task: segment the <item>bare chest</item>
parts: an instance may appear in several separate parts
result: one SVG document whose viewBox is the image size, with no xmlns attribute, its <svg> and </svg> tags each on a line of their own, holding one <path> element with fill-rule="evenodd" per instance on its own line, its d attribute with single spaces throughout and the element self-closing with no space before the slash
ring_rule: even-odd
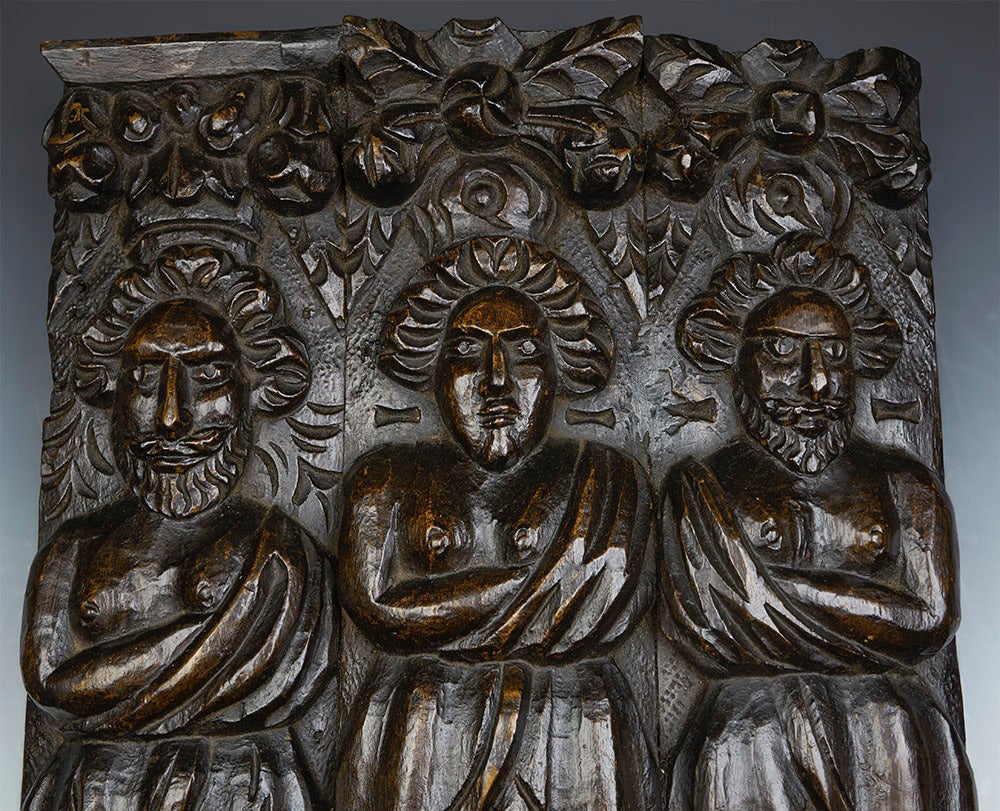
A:
<svg viewBox="0 0 1000 811">
<path fill-rule="evenodd" d="M 868 572 L 895 557 L 897 522 L 885 505 L 877 488 L 862 486 L 849 493 L 802 492 L 792 489 L 745 497 L 736 505 L 736 515 L 747 538 L 767 563 Z"/>
<path fill-rule="evenodd" d="M 467 569 L 503 567 L 527 563 L 541 555 L 557 533 L 566 505 L 540 495 L 518 504 L 512 504 L 505 508 L 477 501 L 461 503 L 442 500 L 420 501 L 397 510 L 392 529 L 398 544 L 397 565 L 405 575 L 459 572 Z"/>
<path fill-rule="evenodd" d="M 181 617 L 209 613 L 220 605 L 238 578 L 246 556 L 224 539 L 209 539 L 186 555 L 166 554 L 153 549 L 133 549 L 109 541 L 92 550 L 76 579 L 71 604 L 75 609 L 78 628 L 86 635 L 97 641 L 117 638 L 126 627 L 134 632 L 158 626 Z"/>
</svg>

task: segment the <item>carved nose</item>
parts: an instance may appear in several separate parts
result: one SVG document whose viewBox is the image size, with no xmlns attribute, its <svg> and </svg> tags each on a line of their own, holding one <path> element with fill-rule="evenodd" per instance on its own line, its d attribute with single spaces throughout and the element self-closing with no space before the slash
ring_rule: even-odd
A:
<svg viewBox="0 0 1000 811">
<path fill-rule="evenodd" d="M 494 341 L 490 355 L 489 365 L 485 379 L 489 391 L 494 392 L 503 391 L 507 386 L 508 382 L 508 378 L 504 353 L 499 341 Z"/>
<path fill-rule="evenodd" d="M 805 362 L 805 388 L 813 400 L 818 400 L 830 389 L 830 380 L 819 343 L 815 341 L 809 341 L 804 351 L 806 355 Z"/>
<path fill-rule="evenodd" d="M 182 435 L 190 424 L 190 413 L 187 402 L 186 389 L 186 380 L 176 360 L 169 360 L 166 365 L 161 386 L 160 400 L 157 416 L 156 425 L 158 433 L 173 438 Z"/>
</svg>

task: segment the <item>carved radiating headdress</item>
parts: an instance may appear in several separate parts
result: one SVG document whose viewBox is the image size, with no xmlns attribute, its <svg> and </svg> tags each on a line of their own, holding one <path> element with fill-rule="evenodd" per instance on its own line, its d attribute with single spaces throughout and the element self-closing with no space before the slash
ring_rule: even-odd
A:
<svg viewBox="0 0 1000 811">
<path fill-rule="evenodd" d="M 285 324 L 280 295 L 270 277 L 260 268 L 237 265 L 225 250 L 200 246 L 177 246 L 164 251 L 151 265 L 133 267 L 116 279 L 104 304 L 81 337 L 75 371 L 75 386 L 83 398 L 94 405 L 109 406 L 117 383 L 122 351 L 136 322 L 154 306 L 172 301 L 193 300 L 207 307 L 231 325 L 256 393 L 256 409 L 274 414 L 290 411 L 302 402 L 311 381 L 311 369 L 300 335 Z"/>
<path fill-rule="evenodd" d="M 554 355 L 563 385 L 571 392 L 580 394 L 600 391 L 608 381 L 613 361 L 613 338 L 605 316 L 578 275 L 553 254 L 524 239 L 506 238 L 474 238 L 433 259 L 418 274 L 416 282 L 402 292 L 384 327 L 379 365 L 386 374 L 408 387 L 422 391 L 430 385 L 449 316 L 457 304 L 471 294 L 488 287 L 509 287 L 529 297 L 540 307 L 549 324 L 554 350 Z"/>
<path fill-rule="evenodd" d="M 900 327 L 884 307 L 875 299 L 867 271 L 854 257 L 841 254 L 824 238 L 809 232 L 795 232 L 780 239 L 770 254 L 739 253 L 731 257 L 713 273 L 708 292 L 694 300 L 683 312 L 678 322 L 677 337 L 679 348 L 695 365 L 706 371 L 719 371 L 733 366 L 738 355 L 747 318 L 759 305 L 788 288 L 811 288 L 826 294 L 842 308 L 851 326 L 854 361 L 857 374 L 872 378 L 880 378 L 889 372 L 900 354 L 902 343 Z"/>
</svg>

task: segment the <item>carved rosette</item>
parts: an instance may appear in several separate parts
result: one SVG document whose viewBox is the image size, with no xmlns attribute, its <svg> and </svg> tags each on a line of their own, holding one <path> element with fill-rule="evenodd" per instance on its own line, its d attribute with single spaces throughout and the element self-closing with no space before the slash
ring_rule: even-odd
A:
<svg viewBox="0 0 1000 811">
<path fill-rule="evenodd" d="M 46 129 L 45 143 L 50 155 L 50 191 L 57 201 L 72 209 L 93 210 L 105 208 L 123 197 L 130 207 L 141 208 L 160 198 L 173 206 L 192 206 L 211 196 L 234 206 L 247 188 L 264 204 L 280 211 L 311 211 L 322 205 L 335 190 L 339 177 L 334 138 L 336 102 L 324 81 L 305 76 L 274 79 L 248 78 L 224 82 L 192 81 L 151 88 L 114 90 L 74 89 L 66 95 Z"/>
</svg>

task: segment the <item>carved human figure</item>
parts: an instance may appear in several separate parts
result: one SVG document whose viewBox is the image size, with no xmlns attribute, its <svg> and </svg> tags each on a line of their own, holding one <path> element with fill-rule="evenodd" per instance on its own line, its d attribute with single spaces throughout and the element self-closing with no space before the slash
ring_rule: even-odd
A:
<svg viewBox="0 0 1000 811">
<path fill-rule="evenodd" d="M 704 371 L 733 369 L 732 386 L 746 434 L 702 461 L 684 460 L 667 476 L 663 493 L 663 597 L 670 610 L 672 632 L 719 681 L 708 690 L 674 765 L 670 808 L 739 811 L 783 809 L 906 811 L 974 808 L 974 790 L 961 736 L 912 666 L 940 651 L 952 638 L 958 619 L 954 524 L 940 480 L 921 463 L 897 451 L 872 446 L 852 433 L 856 376 L 879 377 L 888 373 L 902 349 L 900 328 L 875 299 L 865 268 L 816 236 L 792 233 L 781 240 L 771 255 L 738 255 L 716 270 L 709 291 L 682 313 L 677 336 L 682 352 Z"/>
<path fill-rule="evenodd" d="M 387 322 L 380 365 L 388 375 L 416 389 L 432 387 L 449 438 L 425 444 L 380 446 L 357 460 L 345 481 L 346 507 L 339 548 L 341 601 L 359 627 L 388 655 L 372 672 L 349 720 L 338 780 L 339 806 L 360 809 L 653 809 L 659 801 L 655 767 L 628 685 L 609 654 L 644 614 L 652 592 L 643 559 L 651 524 L 651 499 L 646 478 L 636 461 L 597 442 L 556 439 L 549 432 L 557 389 L 588 393 L 606 384 L 612 357 L 612 339 L 605 319 L 574 273 L 553 256 L 520 239 L 478 239 L 463 244 L 427 267 L 418 282 L 403 292 Z"/>
<path fill-rule="evenodd" d="M 60 722 L 66 739 L 26 795 L 25 809 L 310 809 L 307 779 L 295 753 L 286 724 L 320 686 L 334 658 L 335 630 L 330 566 L 303 530 L 279 509 L 261 505 L 234 493 L 253 442 L 252 413 L 280 413 L 301 403 L 310 382 L 310 369 L 299 337 L 284 325 L 279 296 L 261 270 L 236 266 L 223 251 L 196 247 L 171 249 L 150 266 L 132 269 L 117 279 L 106 302 L 80 340 L 76 368 L 77 390 L 86 401 L 112 409 L 112 446 L 127 489 L 114 503 L 64 523 L 40 550 L 33 565 L 24 615 L 22 670 L 31 699 Z"/>
</svg>

